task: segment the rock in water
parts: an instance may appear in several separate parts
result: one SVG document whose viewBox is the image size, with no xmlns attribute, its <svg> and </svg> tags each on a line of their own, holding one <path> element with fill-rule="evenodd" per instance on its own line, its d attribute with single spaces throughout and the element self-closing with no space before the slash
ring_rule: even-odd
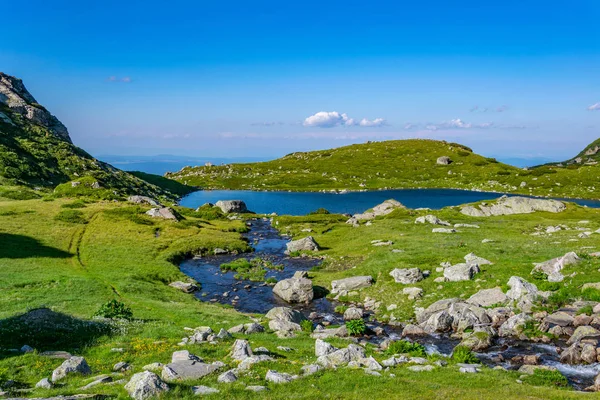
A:
<svg viewBox="0 0 600 400">
<path fill-rule="evenodd" d="M 319 246 L 312 236 L 308 236 L 308 237 L 290 242 L 285 245 L 287 249 L 285 253 L 288 254 L 299 251 L 319 251 L 320 247 Z"/>
<path fill-rule="evenodd" d="M 134 374 L 125 387 L 131 398 L 135 400 L 142 400 L 159 397 L 164 392 L 169 391 L 168 385 L 164 382 L 154 373 L 149 371 Z"/>
<path fill-rule="evenodd" d="M 247 213 L 248 211 L 246 204 L 240 200 L 220 200 L 214 205 L 221 209 L 223 213 Z"/>
<path fill-rule="evenodd" d="M 475 217 L 485 217 L 502 215 L 523 214 L 532 213 L 538 211 L 542 211 L 556 213 L 564 211 L 567 207 L 563 202 L 549 199 L 538 199 L 515 196 L 515 197 L 502 196 L 494 204 L 488 205 L 480 205 L 477 207 L 471 205 L 465 206 L 461 209 L 461 213 L 467 215 Z"/>
<path fill-rule="evenodd" d="M 312 283 L 310 279 L 295 276 L 293 277 L 279 281 L 273 288 L 273 293 L 289 303 L 306 303 L 312 301 L 314 295 Z"/>
<path fill-rule="evenodd" d="M 91 374 L 91 370 L 85 359 L 82 357 L 74 356 L 64 361 L 58 368 L 53 371 L 52 376 L 52 382 L 56 382 L 66 377 L 67 375 L 77 373 L 85 375 Z"/>
</svg>

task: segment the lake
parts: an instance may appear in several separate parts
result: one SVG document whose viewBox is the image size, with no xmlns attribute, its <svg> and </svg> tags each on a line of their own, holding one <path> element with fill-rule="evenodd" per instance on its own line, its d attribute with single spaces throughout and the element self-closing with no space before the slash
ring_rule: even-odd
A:
<svg viewBox="0 0 600 400">
<path fill-rule="evenodd" d="M 319 208 L 324 208 L 333 213 L 342 213 L 355 214 L 366 210 L 391 198 L 399 201 L 409 208 L 425 208 L 438 209 L 449 206 L 454 206 L 478 201 L 495 199 L 503 195 L 502 193 L 481 192 L 447 189 L 399 189 L 391 190 L 356 192 L 350 192 L 342 194 L 315 192 L 274 192 L 223 190 L 205 191 L 198 191 L 190 194 L 181 200 L 180 205 L 192 208 L 196 208 L 206 203 L 215 203 L 219 200 L 241 200 L 245 202 L 249 210 L 262 214 L 268 214 L 274 212 L 281 215 L 304 215 Z M 600 208 L 600 201 L 590 200 L 568 199 L 570 201 L 596 208 Z"/>
</svg>

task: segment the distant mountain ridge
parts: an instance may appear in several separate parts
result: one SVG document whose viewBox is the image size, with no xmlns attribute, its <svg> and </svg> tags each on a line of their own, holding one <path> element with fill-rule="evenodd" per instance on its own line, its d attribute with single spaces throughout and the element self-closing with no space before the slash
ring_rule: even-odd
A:
<svg viewBox="0 0 600 400">
<path fill-rule="evenodd" d="M 86 152 L 73 144 L 66 127 L 53 115 L 36 101 L 20 79 L 0 72 L 0 185 L 8 185 L 50 188 L 75 180 L 79 181 L 80 191 L 85 187 L 96 190 L 103 189 L 116 194 L 124 194 L 143 193 L 156 196 L 171 195 L 158 187 L 96 159 Z"/>
</svg>

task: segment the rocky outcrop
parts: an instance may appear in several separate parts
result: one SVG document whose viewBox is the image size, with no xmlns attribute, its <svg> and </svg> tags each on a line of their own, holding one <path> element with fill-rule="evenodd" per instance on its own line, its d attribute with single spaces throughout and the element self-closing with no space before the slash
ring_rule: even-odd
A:
<svg viewBox="0 0 600 400">
<path fill-rule="evenodd" d="M 358 224 L 358 221 L 366 220 L 370 220 L 374 219 L 379 216 L 383 216 L 391 213 L 396 209 L 405 209 L 406 207 L 399 202 L 393 199 L 389 199 L 376 206 L 372 210 L 359 214 L 355 214 L 346 222 L 353 225 Z"/>
<path fill-rule="evenodd" d="M 475 217 L 484 217 L 504 215 L 523 214 L 532 213 L 538 211 L 557 213 L 564 211 L 567 207 L 563 202 L 555 200 L 520 197 L 516 196 L 514 197 L 502 196 L 493 204 L 489 205 L 482 203 L 477 207 L 470 205 L 465 206 L 461 209 L 461 213 L 467 215 Z"/>
<path fill-rule="evenodd" d="M 302 239 L 297 240 L 286 243 L 286 254 L 290 254 L 294 252 L 303 251 L 319 251 L 320 249 L 318 244 L 311 235 Z"/>
<path fill-rule="evenodd" d="M 8 75 L 0 72 L 0 103 L 4 104 L 9 107 L 12 111 L 21 115 L 28 120 L 37 125 L 45 127 L 54 135 L 62 140 L 72 143 L 67 128 L 54 116 L 47 111 L 44 107 L 37 103 L 34 97 L 29 93 L 20 79 Z"/>
<path fill-rule="evenodd" d="M 331 281 L 331 286 L 332 288 L 331 293 L 336 294 L 341 292 L 345 292 L 362 289 L 371 286 L 373 282 L 373 278 L 370 276 L 357 276 Z"/>
<path fill-rule="evenodd" d="M 248 211 L 246 204 L 240 200 L 220 200 L 214 205 L 219 208 L 220 208 L 222 212 L 226 214 L 231 213 L 247 213 Z"/>
<path fill-rule="evenodd" d="M 292 278 L 281 280 L 273 287 L 273 293 L 289 303 L 306 303 L 312 301 L 314 295 L 312 283 L 310 279 L 306 278 L 306 274 L 302 272 L 296 272 Z"/>
</svg>

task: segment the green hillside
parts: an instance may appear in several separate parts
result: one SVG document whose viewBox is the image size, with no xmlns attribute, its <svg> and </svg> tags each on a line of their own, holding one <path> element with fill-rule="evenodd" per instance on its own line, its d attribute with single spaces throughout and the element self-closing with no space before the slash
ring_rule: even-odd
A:
<svg viewBox="0 0 600 400">
<path fill-rule="evenodd" d="M 168 191 L 100 161 L 72 143 L 66 127 L 42 106 L 38 104 L 19 79 L 0 72 L 0 193 L 13 193 L 4 197 L 20 197 L 14 195 L 14 187 L 27 187 L 39 191 L 50 190 L 63 183 L 61 193 L 94 195 L 98 197 L 115 196 L 129 194 L 146 194 L 154 196 L 173 197 Z M 19 192 L 27 192 L 27 189 L 19 188 Z M 71 186 L 70 181 L 79 182 Z M 77 190 L 65 190 L 70 187 Z"/>
<path fill-rule="evenodd" d="M 330 190 L 369 190 L 399 188 L 450 188 L 518 193 L 545 196 L 557 196 L 587 198 L 600 198 L 600 188 L 595 187 L 598 177 L 596 166 L 588 165 L 575 170 L 553 166 L 545 166 L 527 170 L 520 169 L 477 154 L 463 145 L 441 141 L 415 139 L 357 144 L 329 150 L 293 153 L 279 159 L 267 162 L 218 166 L 188 167 L 167 176 L 183 183 L 209 189 L 234 189 L 311 191 Z M 438 157 L 449 157 L 452 162 L 448 165 L 437 164 Z"/>
</svg>

